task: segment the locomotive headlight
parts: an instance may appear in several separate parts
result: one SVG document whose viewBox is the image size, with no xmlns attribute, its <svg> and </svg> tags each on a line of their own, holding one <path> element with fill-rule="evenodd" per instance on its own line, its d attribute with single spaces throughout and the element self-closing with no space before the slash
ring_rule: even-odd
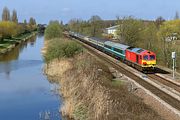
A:
<svg viewBox="0 0 180 120">
<path fill-rule="evenodd" d="M 143 65 L 147 65 L 147 63 L 145 62 L 143 62 Z"/>
</svg>

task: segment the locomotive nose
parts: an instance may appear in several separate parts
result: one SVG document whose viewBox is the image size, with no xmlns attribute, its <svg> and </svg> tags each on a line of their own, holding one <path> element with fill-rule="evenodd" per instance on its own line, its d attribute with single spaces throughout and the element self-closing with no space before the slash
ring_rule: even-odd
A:
<svg viewBox="0 0 180 120">
<path fill-rule="evenodd" d="M 149 61 L 149 66 L 150 66 L 154 67 L 156 64 L 156 60 L 152 60 L 154 61 Z"/>
</svg>

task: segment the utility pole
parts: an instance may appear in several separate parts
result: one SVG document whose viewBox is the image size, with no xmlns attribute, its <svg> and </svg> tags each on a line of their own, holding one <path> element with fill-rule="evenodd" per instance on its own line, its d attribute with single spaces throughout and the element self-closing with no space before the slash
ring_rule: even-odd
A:
<svg viewBox="0 0 180 120">
<path fill-rule="evenodd" d="M 173 79 L 175 79 L 175 62 L 176 56 L 176 52 L 172 52 L 173 65 Z"/>
</svg>

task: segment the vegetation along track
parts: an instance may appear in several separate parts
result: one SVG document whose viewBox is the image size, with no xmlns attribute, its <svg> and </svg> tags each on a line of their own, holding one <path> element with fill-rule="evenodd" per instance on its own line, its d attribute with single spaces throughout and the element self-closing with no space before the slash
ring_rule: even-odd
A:
<svg viewBox="0 0 180 120">
<path fill-rule="evenodd" d="M 95 51 L 96 49 L 84 43 L 79 40 L 77 40 L 78 42 L 84 46 L 87 50 L 101 59 L 112 66 L 120 72 L 125 75 L 134 80 L 142 86 L 153 93 L 154 94 L 156 95 L 170 105 L 174 108 L 180 111 L 180 101 L 169 95 L 163 91 L 152 85 L 147 82 L 141 78 L 137 76 L 131 72 L 122 67 L 113 60 L 111 60 L 103 55 L 102 53 Z"/>
<path fill-rule="evenodd" d="M 180 85 L 174 83 L 168 80 L 166 80 L 166 79 L 154 74 L 147 74 L 148 77 L 152 79 L 150 80 L 156 81 L 162 83 L 162 84 L 167 86 L 175 90 L 180 93 Z"/>
</svg>

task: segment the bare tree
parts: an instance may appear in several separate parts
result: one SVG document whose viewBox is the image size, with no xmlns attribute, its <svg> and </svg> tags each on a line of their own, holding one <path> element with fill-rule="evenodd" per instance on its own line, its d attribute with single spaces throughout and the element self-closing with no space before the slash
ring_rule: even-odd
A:
<svg viewBox="0 0 180 120">
<path fill-rule="evenodd" d="M 101 28 L 102 23 L 102 19 L 97 15 L 92 16 L 89 20 L 90 24 L 91 22 L 92 28 L 92 36 L 96 36 Z"/>
<path fill-rule="evenodd" d="M 144 29 L 144 24 L 142 20 L 139 20 L 134 18 L 130 16 L 128 17 L 124 17 L 120 23 L 119 26 L 120 24 L 120 26 L 117 31 L 117 36 L 118 34 L 120 39 L 121 37 L 121 42 L 126 42 L 124 43 L 132 46 L 137 46 L 138 42 L 140 39 L 141 33 Z"/>
<path fill-rule="evenodd" d="M 158 27 L 164 22 L 165 22 L 165 19 L 161 16 L 159 16 L 155 21 L 155 22 Z"/>
</svg>

